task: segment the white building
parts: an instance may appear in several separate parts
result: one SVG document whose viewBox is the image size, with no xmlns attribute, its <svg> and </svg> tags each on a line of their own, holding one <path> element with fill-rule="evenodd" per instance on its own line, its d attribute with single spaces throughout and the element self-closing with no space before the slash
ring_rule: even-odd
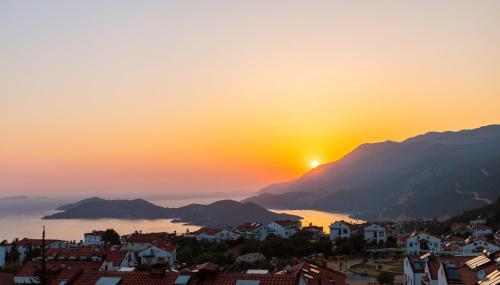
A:
<svg viewBox="0 0 500 285">
<path fill-rule="evenodd" d="M 90 233 L 85 233 L 84 236 L 84 245 L 100 245 L 104 243 L 103 240 L 104 231 L 95 231 L 95 230 Z"/>
<path fill-rule="evenodd" d="M 267 230 L 265 226 L 260 223 L 246 223 L 239 226 L 235 229 L 235 233 L 241 237 L 247 239 L 255 239 L 262 240 L 266 239 L 267 235 Z"/>
<path fill-rule="evenodd" d="M 478 224 L 470 227 L 470 230 L 473 236 L 476 237 L 485 236 L 493 233 L 492 229 L 486 225 L 484 224 Z"/>
<path fill-rule="evenodd" d="M 352 234 L 351 226 L 349 223 L 342 221 L 336 221 L 330 225 L 330 239 L 333 243 L 338 238 L 350 238 Z"/>
<path fill-rule="evenodd" d="M 172 244 L 168 242 L 158 242 L 145 249 L 139 252 L 138 255 L 142 264 L 148 265 L 152 265 L 164 262 L 165 263 L 173 266 L 176 260 L 176 247 Z"/>
<path fill-rule="evenodd" d="M 42 239 L 31 239 L 25 238 L 23 239 L 15 242 L 17 249 L 19 253 L 20 260 L 25 260 L 30 251 L 30 250 L 41 249 L 42 245 Z M 45 247 L 46 249 L 53 248 L 65 248 L 65 242 L 61 240 L 50 240 L 46 239 L 45 242 Z"/>
<path fill-rule="evenodd" d="M 230 231 L 224 229 L 216 228 L 204 227 L 194 232 L 186 233 L 185 236 L 188 237 L 193 237 L 199 240 L 221 241 L 224 240 L 234 240 L 238 238 L 238 235 L 237 235 Z"/>
<path fill-rule="evenodd" d="M 417 255 L 421 253 L 421 251 L 428 251 L 439 252 L 442 250 L 441 243 L 441 239 L 429 233 L 422 232 L 420 233 L 415 233 L 406 239 L 405 243 L 406 253 L 409 255 Z"/>
<path fill-rule="evenodd" d="M 115 250 L 107 253 L 105 258 L 99 270 L 102 271 L 118 271 L 123 268 L 130 268 L 136 266 L 136 261 L 134 253 L 129 251 L 119 250 Z"/>
<path fill-rule="evenodd" d="M 425 271 L 426 261 L 422 260 L 418 257 L 414 256 L 406 256 L 403 261 L 404 265 L 404 280 L 405 284 L 410 285 L 422 285 L 422 279 L 425 275 Z"/>
<path fill-rule="evenodd" d="M 484 251 L 482 250 L 487 250 L 490 252 L 496 252 L 500 250 L 499 246 L 495 244 L 488 242 L 484 237 L 480 237 L 478 238 L 471 238 L 467 239 L 464 243 L 459 249 L 459 253 L 463 254 L 464 255 L 475 255 L 480 254 Z"/>
<path fill-rule="evenodd" d="M 278 221 L 272 222 L 267 225 L 267 231 L 269 234 L 273 234 L 280 237 L 287 238 L 291 236 L 301 229 L 301 222 L 299 221 L 285 220 L 287 221 Z"/>
<path fill-rule="evenodd" d="M 364 237 L 365 241 L 370 242 L 377 242 L 375 243 L 384 242 L 384 244 L 387 240 L 387 232 L 385 228 L 377 224 L 370 224 L 364 228 Z"/>
<path fill-rule="evenodd" d="M 435 260 L 430 260 L 425 263 L 425 271 L 424 275 L 422 279 L 422 284 L 425 285 L 438 285 L 438 273 L 441 263 Z"/>
<path fill-rule="evenodd" d="M 438 272 L 438 276 L 437 285 L 461 284 L 463 284 L 463 282 L 461 279 L 459 272 L 459 268 L 460 267 L 447 265 L 443 262 L 441 262 L 440 265 Z"/>
<path fill-rule="evenodd" d="M 7 250 L 8 248 L 7 244 L 4 244 L 0 245 L 0 268 L 3 268 L 5 265 L 5 259 L 7 254 Z"/>
</svg>

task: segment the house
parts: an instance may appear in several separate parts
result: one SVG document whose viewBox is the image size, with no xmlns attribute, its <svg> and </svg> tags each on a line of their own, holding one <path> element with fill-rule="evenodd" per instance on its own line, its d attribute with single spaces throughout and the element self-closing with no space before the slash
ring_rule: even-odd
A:
<svg viewBox="0 0 500 285">
<path fill-rule="evenodd" d="M 464 242 L 464 238 L 463 238 L 456 236 L 452 235 L 448 235 L 441 239 L 442 241 L 442 243 L 451 244 L 460 244 Z"/>
<path fill-rule="evenodd" d="M 404 283 L 408 285 L 422 285 L 422 280 L 425 274 L 426 259 L 425 261 L 416 256 L 406 256 L 403 261 L 404 269 Z"/>
<path fill-rule="evenodd" d="M 83 246 L 85 247 L 67 248 L 52 248 L 48 249 L 45 253 L 47 260 L 77 260 L 86 261 L 101 262 L 110 250 L 110 248 L 106 246 Z"/>
<path fill-rule="evenodd" d="M 0 272 L 0 285 L 9 285 L 14 284 L 14 274 L 12 273 Z"/>
<path fill-rule="evenodd" d="M 477 225 L 486 224 L 487 223 L 486 219 L 483 218 L 479 216 L 479 217 L 470 221 L 470 225 L 475 226 L 473 225 Z"/>
<path fill-rule="evenodd" d="M 294 234 L 299 230 L 301 229 L 301 222 L 299 221 L 285 220 L 283 221 L 275 221 L 268 224 L 267 227 L 268 234 L 273 234 L 277 236 L 279 236 L 283 238 L 288 238 Z"/>
<path fill-rule="evenodd" d="M 237 235 L 227 230 L 219 228 L 204 227 L 196 231 L 188 233 L 185 234 L 186 237 L 193 237 L 199 240 L 221 241 L 224 240 L 232 240 L 237 239 Z"/>
<path fill-rule="evenodd" d="M 51 284 L 64 284 L 70 280 L 73 279 L 83 272 L 93 272 L 98 270 L 101 264 L 99 262 L 85 261 L 46 261 L 47 275 L 51 277 L 52 281 Z M 27 261 L 15 275 L 14 280 L 14 284 L 38 284 L 39 282 L 37 271 L 41 268 L 41 261 Z"/>
<path fill-rule="evenodd" d="M 424 275 L 422 279 L 422 285 L 438 285 L 438 274 L 440 266 L 441 265 L 439 261 L 432 259 L 434 260 L 430 260 L 425 263 L 424 271 Z"/>
<path fill-rule="evenodd" d="M 156 241 L 168 241 L 175 237 L 175 234 L 165 233 L 167 232 L 151 233 L 147 233 L 137 232 L 127 237 L 123 240 L 126 245 L 128 250 L 135 251 L 140 251 L 150 246 Z"/>
<path fill-rule="evenodd" d="M 377 224 L 372 223 L 374 224 L 369 224 L 368 226 L 364 227 L 364 237 L 365 241 L 370 242 L 374 242 L 378 243 L 381 242 L 385 243 L 387 240 L 387 232 L 385 228 Z"/>
<path fill-rule="evenodd" d="M 140 259 L 141 264 L 146 265 L 152 265 L 162 263 L 168 264 L 171 266 L 173 266 L 176 260 L 176 247 L 172 243 L 164 241 L 158 241 L 147 248 L 139 252 L 138 255 Z"/>
<path fill-rule="evenodd" d="M 311 262 L 302 262 L 292 267 L 291 272 L 292 275 L 296 274 L 299 278 L 299 284 L 325 284 L 346 285 L 346 274 Z"/>
<path fill-rule="evenodd" d="M 253 239 L 264 240 L 267 236 L 267 229 L 260 223 L 246 223 L 239 226 L 235 229 L 235 233 L 239 235 L 241 237 L 247 239 Z"/>
<path fill-rule="evenodd" d="M 478 224 L 471 226 L 470 229 L 471 232 L 474 237 L 478 237 L 492 234 L 493 233 L 492 229 L 485 224 Z"/>
<path fill-rule="evenodd" d="M 488 256 L 483 254 L 472 259 L 466 262 L 464 266 L 460 267 L 458 271 L 460 278 L 464 285 L 487 284 L 479 281 L 484 281 L 488 276 L 490 274 L 494 272 L 499 268 L 497 262 Z M 490 285 L 498 284 L 498 280 L 497 283 L 493 283 Z"/>
<path fill-rule="evenodd" d="M 323 227 L 319 226 L 315 226 L 310 223 L 309 226 L 303 227 L 302 230 L 304 231 L 311 232 L 312 234 L 312 240 L 319 240 L 322 236 L 323 238 L 324 234 Z"/>
<path fill-rule="evenodd" d="M 465 283 L 463 283 L 459 273 L 459 267 L 453 266 L 448 266 L 443 263 L 440 263 L 440 266 L 438 272 L 438 279 L 437 284 L 440 285 L 462 285 Z"/>
<path fill-rule="evenodd" d="M 104 243 L 103 239 L 104 231 L 98 231 L 94 230 L 93 232 L 87 233 L 84 234 L 84 239 L 83 244 L 88 246 L 89 245 L 100 245 Z"/>
<path fill-rule="evenodd" d="M 159 272 L 155 273 L 145 272 L 108 272 L 104 271 L 83 273 L 70 284 L 73 285 L 85 285 L 108 284 L 133 285 L 141 284 L 142 285 L 189 285 L 204 284 L 221 285 L 225 284 L 244 285 L 298 285 L 297 278 L 295 275 L 256 274 L 240 273 L 233 273 L 215 272 L 204 270 L 200 270 L 197 272 L 188 272 L 184 273 L 174 272 Z"/>
<path fill-rule="evenodd" d="M 128 268 L 136 266 L 136 260 L 134 252 L 123 250 L 114 250 L 108 252 L 105 257 L 101 266 L 99 269 L 101 271 L 117 271 L 123 268 Z"/>
<path fill-rule="evenodd" d="M 490 252 L 496 252 L 500 250 L 499 246 L 495 244 L 489 242 L 483 237 L 479 237 L 475 238 L 469 238 L 463 243 L 459 249 L 459 253 L 466 255 L 475 254 L 479 254 L 486 250 Z"/>
<path fill-rule="evenodd" d="M 3 268 L 5 265 L 5 259 L 7 255 L 8 247 L 8 246 L 5 242 L 4 244 L 0 244 L 0 268 Z"/>
<path fill-rule="evenodd" d="M 342 221 L 336 221 L 330 225 L 330 239 L 333 243 L 338 238 L 350 238 L 352 234 L 352 225 L 349 223 Z"/>
<path fill-rule="evenodd" d="M 16 244 L 17 249 L 19 253 L 20 260 L 25 260 L 32 250 L 39 249 L 41 249 L 42 245 L 42 239 L 32 239 L 24 238 L 24 239 L 13 242 Z M 54 240 L 46 239 L 45 242 L 45 247 L 46 249 L 55 248 L 64 248 L 65 246 L 65 242 L 61 240 Z"/>
<path fill-rule="evenodd" d="M 495 232 L 494 237 L 496 244 L 499 244 L 500 246 L 500 231 L 496 231 L 498 232 Z"/>
<path fill-rule="evenodd" d="M 410 255 L 417 255 L 421 253 L 421 251 L 425 251 L 440 252 L 441 250 L 441 238 L 431 234 L 423 232 L 419 233 L 415 232 L 406 239 L 405 244 L 406 253 Z"/>
<path fill-rule="evenodd" d="M 162 270 L 154 268 L 149 272 L 142 272 L 138 271 L 130 272 L 116 272 L 110 271 L 88 272 L 84 272 L 71 281 L 70 285 L 90 285 L 109 284 L 132 285 L 142 284 L 145 285 L 194 285 L 198 284 L 217 285 L 292 285 L 315 285 L 319 284 L 328 285 L 345 285 L 345 274 L 309 262 L 299 264 L 291 268 L 289 274 L 270 274 L 266 271 L 258 270 L 250 270 L 246 272 L 220 272 L 217 264 L 207 263 L 198 265 L 180 272 L 174 271 L 166 272 Z"/>
<path fill-rule="evenodd" d="M 462 223 L 455 223 L 451 225 L 451 231 L 455 234 L 462 234 L 467 232 L 467 228 L 466 224 Z"/>
</svg>

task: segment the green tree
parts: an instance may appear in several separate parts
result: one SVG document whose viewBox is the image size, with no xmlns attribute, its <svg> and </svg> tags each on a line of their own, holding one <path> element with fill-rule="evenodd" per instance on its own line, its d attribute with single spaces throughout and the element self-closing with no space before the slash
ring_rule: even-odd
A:
<svg viewBox="0 0 500 285">
<path fill-rule="evenodd" d="M 392 273 L 388 272 L 380 272 L 377 277 L 377 281 L 382 284 L 393 284 L 394 280 L 394 276 Z"/>
<path fill-rule="evenodd" d="M 113 229 L 107 229 L 104 233 L 102 239 L 103 241 L 112 245 L 116 245 L 120 244 L 120 237 L 118 233 Z"/>
<path fill-rule="evenodd" d="M 393 248 L 397 247 L 397 240 L 396 238 L 392 236 L 388 236 L 387 238 L 386 245 L 387 248 Z"/>
</svg>

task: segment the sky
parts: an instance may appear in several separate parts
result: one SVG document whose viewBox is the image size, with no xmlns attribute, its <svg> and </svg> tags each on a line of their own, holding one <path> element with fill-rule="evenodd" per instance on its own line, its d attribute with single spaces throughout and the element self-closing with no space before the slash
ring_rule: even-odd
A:
<svg viewBox="0 0 500 285">
<path fill-rule="evenodd" d="M 361 143 L 404 139 L 424 132 L 467 129 L 500 122 L 500 1 L 425 0 L 421 1 L 185 1 L 99 1 L 16 1 L 0 0 L 0 195 L 115 194 L 222 192 L 238 193 L 258 190 L 268 184 L 296 178 L 310 169 L 312 162 L 325 163 L 339 159 Z"/>
</svg>

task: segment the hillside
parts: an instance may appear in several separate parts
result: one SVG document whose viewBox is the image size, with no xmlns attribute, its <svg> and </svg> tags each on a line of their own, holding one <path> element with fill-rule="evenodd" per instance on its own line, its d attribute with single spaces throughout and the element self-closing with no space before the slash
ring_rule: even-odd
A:
<svg viewBox="0 0 500 285">
<path fill-rule="evenodd" d="M 467 224 L 472 220 L 478 217 L 482 217 L 487 219 L 488 224 L 493 225 L 500 225 L 500 198 L 497 199 L 491 204 L 480 208 L 467 211 L 460 215 L 452 218 L 447 221 L 450 223 L 463 223 Z"/>
<path fill-rule="evenodd" d="M 356 213 L 360 217 L 368 219 L 447 218 L 461 213 L 465 210 L 476 208 L 489 204 L 500 194 L 500 125 L 492 125 L 475 129 L 456 132 L 433 132 L 413 137 L 401 142 L 390 141 L 362 145 L 338 161 L 322 165 L 310 171 L 298 179 L 268 186 L 257 193 L 255 197 L 248 198 L 243 202 L 254 202 L 264 207 L 292 209 L 312 209 L 330 211 L 344 211 Z"/>
<path fill-rule="evenodd" d="M 207 205 L 193 204 L 177 208 L 165 208 L 151 203 L 143 199 L 127 200 L 108 200 L 95 197 L 73 203 L 64 205 L 58 208 L 64 211 L 55 214 L 43 217 L 45 219 L 98 219 L 103 218 L 126 219 L 132 220 L 137 219 L 175 219 L 181 222 L 202 226 L 236 226 L 246 222 L 254 222 L 256 221 L 265 223 L 278 220 L 297 220 L 301 218 L 293 215 L 275 213 L 253 203 L 242 203 L 231 200 L 224 200 L 215 202 Z"/>
</svg>

